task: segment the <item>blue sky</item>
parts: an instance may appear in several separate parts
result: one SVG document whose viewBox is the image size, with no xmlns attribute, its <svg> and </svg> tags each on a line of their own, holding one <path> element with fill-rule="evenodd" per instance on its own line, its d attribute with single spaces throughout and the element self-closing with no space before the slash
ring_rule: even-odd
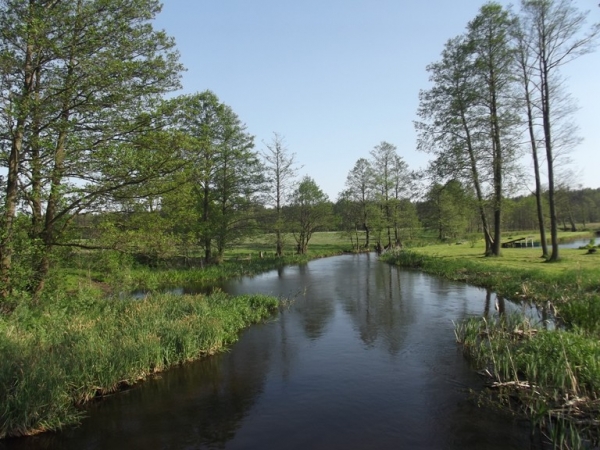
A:
<svg viewBox="0 0 600 450">
<path fill-rule="evenodd" d="M 368 158 L 370 150 L 383 140 L 394 144 L 411 169 L 425 168 L 429 156 L 416 150 L 416 134 L 414 130 L 419 90 L 428 88 L 426 65 L 438 60 L 446 41 L 462 32 L 484 2 L 472 0 L 302 0 L 163 0 L 163 10 L 154 25 L 176 39 L 181 60 L 188 70 L 183 76 L 183 94 L 210 89 L 225 103 L 231 106 L 255 137 L 257 150 L 262 150 L 275 131 L 284 136 L 287 145 L 302 166 L 301 175 L 310 175 L 334 202 L 343 189 L 347 174 L 359 157 Z M 600 187 L 600 53 L 583 56 L 565 68 L 569 89 L 580 107 L 576 117 L 584 141 L 572 155 L 574 171 L 579 174 L 576 181 L 587 187 Z M 590 21 L 600 21 L 600 9 L 597 0 L 575 0 L 580 9 L 590 10 Z"/>
</svg>

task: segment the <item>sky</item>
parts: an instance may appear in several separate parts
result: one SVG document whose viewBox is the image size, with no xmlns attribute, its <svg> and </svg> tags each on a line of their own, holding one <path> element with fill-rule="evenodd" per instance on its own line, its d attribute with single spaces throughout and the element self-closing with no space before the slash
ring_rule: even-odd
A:
<svg viewBox="0 0 600 450">
<path fill-rule="evenodd" d="M 163 0 L 163 9 L 153 25 L 175 38 L 181 61 L 187 69 L 182 78 L 183 89 L 177 94 L 187 94 L 211 90 L 240 117 L 255 138 L 256 150 L 263 151 L 275 132 L 283 136 L 289 152 L 295 154 L 300 176 L 309 175 L 334 202 L 343 189 L 347 175 L 359 158 L 369 158 L 369 152 L 382 141 L 393 143 L 412 171 L 426 167 L 429 156 L 416 150 L 417 137 L 413 124 L 417 117 L 419 91 L 430 87 L 426 65 L 439 60 L 445 41 L 462 33 L 484 2 L 476 0 L 301 0 Z M 570 156 L 577 183 L 585 187 L 600 188 L 600 52 L 586 55 L 564 67 L 567 86 L 579 108 L 574 118 L 583 141 Z M 590 11 L 588 24 L 600 21 L 599 0 L 573 0 L 578 9 Z"/>
</svg>

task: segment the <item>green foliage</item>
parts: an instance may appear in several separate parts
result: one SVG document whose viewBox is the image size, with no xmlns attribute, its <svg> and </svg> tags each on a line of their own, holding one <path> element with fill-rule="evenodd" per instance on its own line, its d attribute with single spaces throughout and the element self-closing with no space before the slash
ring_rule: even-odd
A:
<svg viewBox="0 0 600 450">
<path fill-rule="evenodd" d="M 0 438 L 60 428 L 78 421 L 82 414 L 75 406 L 94 397 L 118 390 L 125 386 L 134 384 L 151 374 L 181 363 L 223 350 L 237 339 L 239 330 L 249 324 L 265 319 L 278 307 L 277 299 L 260 295 L 231 297 L 219 292 L 209 296 L 186 296 L 152 295 L 138 301 L 130 299 L 94 299 L 82 293 L 75 299 L 63 297 L 41 308 L 22 302 L 10 317 L 0 317 L 0 404 L 1 411 Z"/>
<path fill-rule="evenodd" d="M 170 223 L 174 232 L 193 235 L 203 246 L 206 260 L 222 260 L 225 250 L 237 241 L 255 232 L 255 211 L 258 204 L 258 194 L 265 189 L 263 167 L 254 148 L 253 137 L 247 133 L 245 126 L 230 107 L 220 102 L 214 93 L 207 91 L 197 94 L 178 97 L 171 101 L 175 110 L 173 122 L 175 127 L 188 137 L 188 144 L 181 156 L 183 168 L 177 188 L 163 197 L 161 213 Z"/>
<path fill-rule="evenodd" d="M 437 231 L 439 240 L 455 239 L 465 234 L 468 228 L 469 222 L 476 203 L 474 198 L 464 187 L 460 181 L 456 180 L 450 180 L 444 186 L 436 183 L 431 186 L 425 203 L 421 208 L 424 214 L 424 221 L 427 226 Z"/>
<path fill-rule="evenodd" d="M 9 162 L 4 214 L 0 224 L 7 239 L 0 240 L 1 268 L 0 278 L 10 284 L 4 292 L 13 290 L 19 279 L 7 275 L 12 269 L 13 232 L 17 201 L 28 203 L 32 221 L 29 237 L 37 248 L 34 277 L 30 278 L 30 290 L 38 294 L 43 288 L 58 244 L 72 244 L 66 233 L 74 215 L 99 209 L 132 196 L 139 198 L 147 194 L 150 185 L 174 171 L 173 156 L 179 149 L 176 136 L 162 131 L 161 114 L 156 112 L 156 105 L 161 95 L 179 87 L 179 74 L 182 69 L 172 40 L 163 32 L 152 29 L 151 21 L 161 9 L 157 0 L 141 0 L 127 6 L 116 0 L 94 0 L 82 2 L 24 2 L 8 0 L 0 4 L 0 27 L 2 31 L 3 64 L 0 69 L 5 91 L 14 93 L 1 99 L 4 122 L 0 124 Z M 132 186 L 145 186 L 133 194 Z"/>
<path fill-rule="evenodd" d="M 308 244 L 313 234 L 320 229 L 326 228 L 332 219 L 332 205 L 329 203 L 327 195 L 319 188 L 312 178 L 305 176 L 293 193 L 290 207 L 286 210 L 286 214 L 295 239 L 297 243 L 297 254 L 306 254 L 308 250 Z"/>
</svg>

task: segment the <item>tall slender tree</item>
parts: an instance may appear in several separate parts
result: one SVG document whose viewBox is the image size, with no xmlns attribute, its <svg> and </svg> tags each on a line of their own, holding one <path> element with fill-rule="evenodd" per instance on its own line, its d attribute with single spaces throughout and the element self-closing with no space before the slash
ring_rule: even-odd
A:
<svg viewBox="0 0 600 450">
<path fill-rule="evenodd" d="M 559 257 L 558 236 L 558 221 L 555 194 L 556 160 L 555 117 L 559 100 L 553 86 L 553 79 L 562 66 L 579 57 L 592 51 L 596 46 L 600 32 L 600 22 L 593 25 L 584 32 L 587 14 L 576 9 L 571 0 L 524 0 L 521 4 L 521 15 L 525 24 L 525 31 L 528 37 L 528 49 L 532 54 L 535 62 L 534 75 L 534 83 L 539 91 L 539 101 L 537 106 L 541 112 L 548 181 L 548 196 L 550 215 L 550 228 L 552 251 L 548 261 L 557 261 Z"/>
<path fill-rule="evenodd" d="M 534 173 L 536 207 L 537 215 L 537 219 L 543 258 L 548 258 L 548 249 L 546 235 L 546 229 L 543 208 L 542 188 L 538 150 L 538 138 L 536 130 L 536 126 L 537 119 L 534 106 L 536 102 L 535 95 L 535 86 L 532 81 L 533 73 L 533 69 L 537 64 L 531 52 L 527 37 L 527 32 L 523 27 L 523 23 L 518 17 L 514 24 L 513 33 L 516 44 L 516 62 L 519 69 L 519 77 L 522 88 L 522 100 L 525 112 L 525 117 L 531 150 Z"/>
<path fill-rule="evenodd" d="M 402 159 L 397 154 L 397 148 L 393 144 L 383 141 L 375 147 L 370 153 L 372 158 L 372 182 L 373 188 L 376 194 L 376 200 L 379 205 L 387 236 L 387 247 L 391 247 L 397 241 L 392 239 L 392 229 L 394 229 L 394 203 L 397 184 L 400 183 L 398 175 L 404 168 Z M 383 245 L 380 237 L 379 245 Z"/>
<path fill-rule="evenodd" d="M 467 36 L 474 56 L 474 81 L 481 87 L 476 92 L 477 102 L 488 127 L 487 146 L 492 168 L 492 178 L 494 229 L 493 243 L 491 253 L 498 257 L 501 253 L 502 202 L 504 194 L 507 163 L 515 157 L 510 151 L 515 148 L 511 143 L 511 131 L 517 125 L 514 100 L 514 60 L 515 50 L 511 41 L 511 32 L 513 25 L 513 17 L 498 3 L 488 3 L 481 7 L 479 14 L 469 23 Z"/>
<path fill-rule="evenodd" d="M 357 219 L 362 229 L 365 233 L 364 247 L 368 249 L 370 245 L 371 229 L 371 222 L 374 211 L 373 210 L 373 170 L 369 161 L 364 158 L 360 158 L 355 164 L 353 168 L 348 174 L 346 180 L 346 194 L 345 198 L 356 205 L 357 211 Z"/>
<path fill-rule="evenodd" d="M 433 152 L 437 156 L 433 163 L 433 172 L 452 178 L 469 178 L 478 198 L 480 215 L 486 244 L 486 255 L 500 256 L 501 252 L 502 203 L 506 188 L 505 180 L 516 159 L 515 127 L 517 123 L 514 100 L 514 53 L 510 33 L 513 20 L 510 14 L 497 3 L 488 3 L 481 7 L 480 12 L 468 25 L 466 34 L 449 41 L 442 55 L 442 61 L 428 67 L 434 86 L 430 90 L 421 92 L 419 114 L 424 121 L 417 124 L 420 149 Z M 493 227 L 490 227 L 486 214 L 486 197 L 490 197 L 493 214 Z"/>
<path fill-rule="evenodd" d="M 284 222 L 283 209 L 293 187 L 299 166 L 297 165 L 294 153 L 290 153 L 285 144 L 284 138 L 279 133 L 274 133 L 271 143 L 265 144 L 266 149 L 261 153 L 264 160 L 268 190 L 267 193 L 267 203 L 274 208 L 275 212 L 274 228 L 275 234 L 276 256 L 282 256 L 285 243 L 284 236 Z"/>
<path fill-rule="evenodd" d="M 493 240 L 486 209 L 486 188 L 485 182 L 489 177 L 489 165 L 485 164 L 486 159 L 482 144 L 483 128 L 485 124 L 476 112 L 477 102 L 477 88 L 474 84 L 474 68 L 471 47 L 465 36 L 459 36 L 448 41 L 443 51 L 441 60 L 428 66 L 432 88 L 419 94 L 420 101 L 418 115 L 423 120 L 415 123 L 418 135 L 418 149 L 432 154 L 436 157 L 432 162 L 430 170 L 436 181 L 447 177 L 465 180 L 472 186 L 477 198 L 477 206 L 485 243 L 485 255 L 492 254 Z"/>
</svg>

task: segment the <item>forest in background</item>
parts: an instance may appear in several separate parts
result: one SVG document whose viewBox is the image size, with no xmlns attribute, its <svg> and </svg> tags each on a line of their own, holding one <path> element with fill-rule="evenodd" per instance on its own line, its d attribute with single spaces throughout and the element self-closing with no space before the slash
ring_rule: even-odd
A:
<svg viewBox="0 0 600 450">
<path fill-rule="evenodd" d="M 575 125 L 571 121 L 572 104 L 559 70 L 564 64 L 595 49 L 599 25 L 586 26 L 586 15 L 566 0 L 524 0 L 518 13 L 491 2 L 483 5 L 464 33 L 448 41 L 439 60 L 427 66 L 432 87 L 420 93 L 417 148 L 432 155 L 430 166 L 423 170 L 410 169 L 393 143 L 381 141 L 361 157 L 347 175 L 346 188 L 337 199 L 329 199 L 310 175 L 302 176 L 294 149 L 289 149 L 282 134 L 275 133 L 270 141 L 258 144 L 239 116 L 211 91 L 175 96 L 182 70 L 173 38 L 153 28 L 153 19 L 160 11 L 159 1 L 55 0 L 4 0 L 0 6 L 1 49 L 0 80 L 0 144 L 5 175 L 2 179 L 3 199 L 0 214 L 0 295 L 6 312 L 20 295 L 41 298 L 52 275 L 77 253 L 156 265 L 180 256 L 203 265 L 222 262 L 227 249 L 257 234 L 272 236 L 274 254 L 307 252 L 312 235 L 321 230 L 344 231 L 355 250 L 400 247 L 427 229 L 440 240 L 484 239 L 486 255 L 500 256 L 503 230 L 538 229 L 544 258 L 558 260 L 558 229 L 584 227 L 598 220 L 598 190 L 581 188 L 568 175 L 567 157 L 578 141 Z M 527 179 L 536 180 L 532 195 L 515 197 Z"/>
</svg>

